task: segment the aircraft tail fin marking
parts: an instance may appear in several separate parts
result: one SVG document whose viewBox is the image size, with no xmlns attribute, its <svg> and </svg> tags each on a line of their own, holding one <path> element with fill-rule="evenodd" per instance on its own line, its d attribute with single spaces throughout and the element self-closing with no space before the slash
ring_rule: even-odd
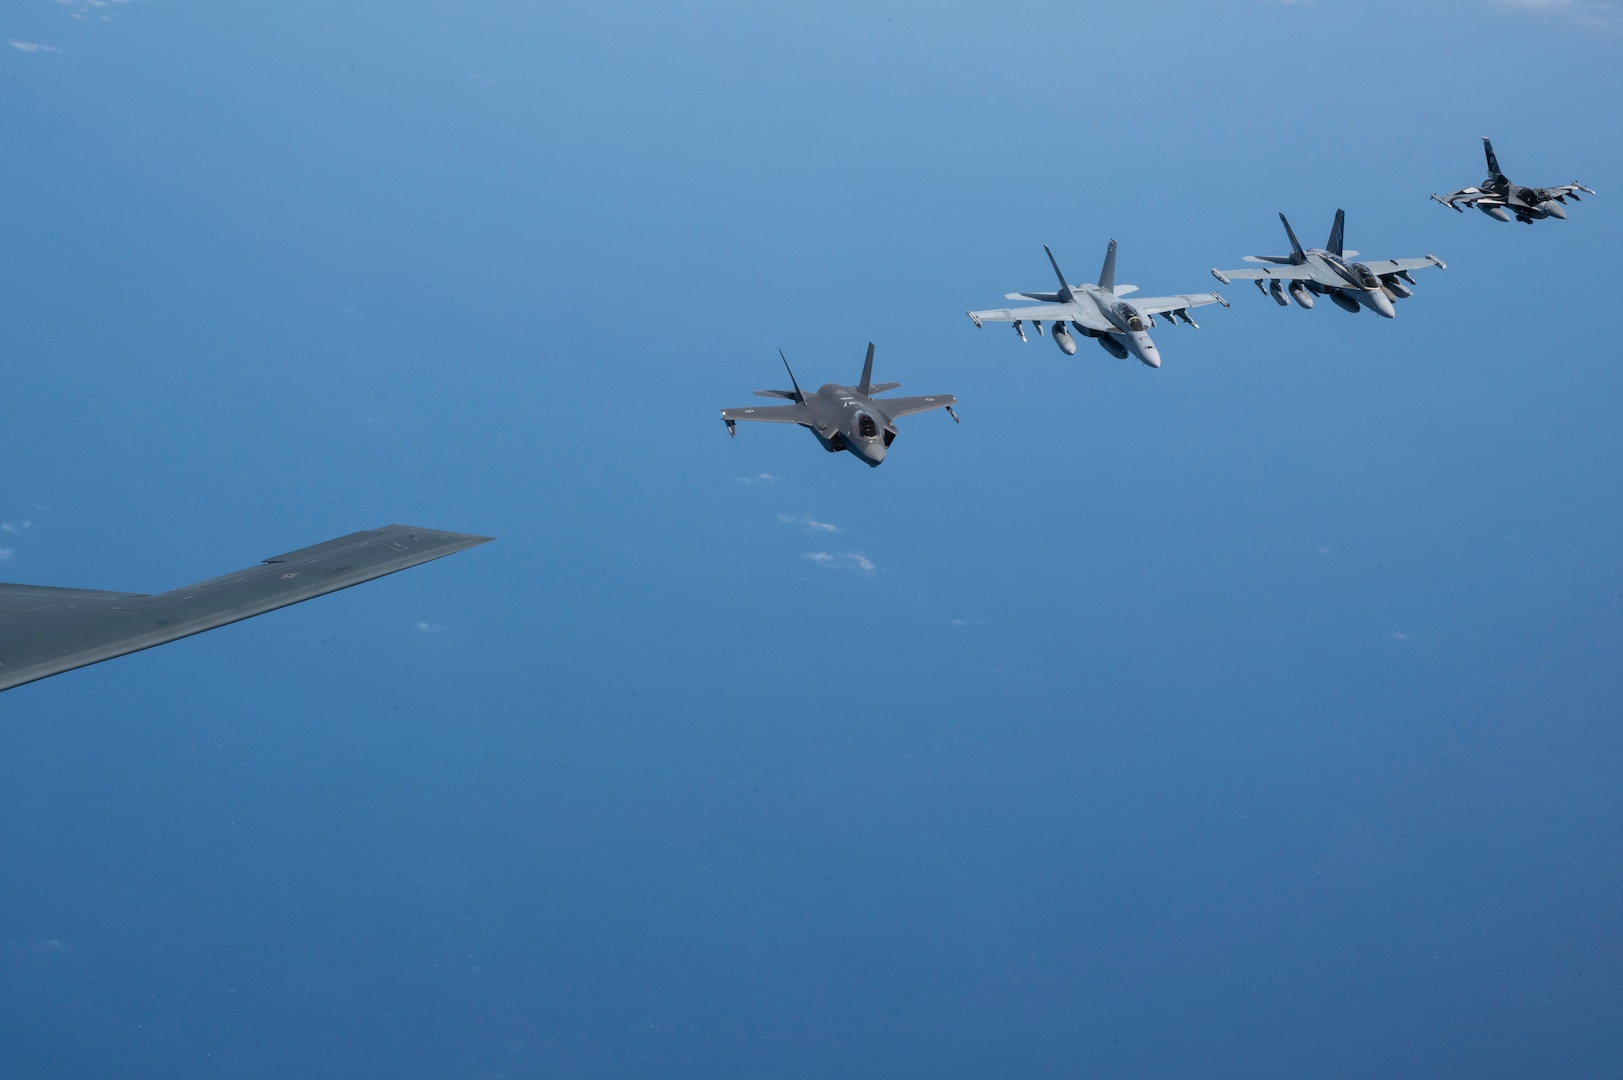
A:
<svg viewBox="0 0 1623 1080">
<path fill-rule="evenodd" d="M 1497 161 L 1496 156 L 1489 139 L 1484 136 L 1483 141 L 1487 166 L 1490 179 L 1494 181 L 1504 180 L 1504 176 Z"/>
<path fill-rule="evenodd" d="M 1111 239 L 1108 244 L 1107 251 L 1098 282 L 1099 286 L 1108 291 L 1114 291 L 1117 248 L 1117 243 L 1116 239 Z"/>
<path fill-rule="evenodd" d="M 1344 231 L 1345 213 L 1344 209 L 1337 209 L 1332 229 L 1326 247 L 1330 253 L 1339 257 L 1344 254 Z"/>
</svg>

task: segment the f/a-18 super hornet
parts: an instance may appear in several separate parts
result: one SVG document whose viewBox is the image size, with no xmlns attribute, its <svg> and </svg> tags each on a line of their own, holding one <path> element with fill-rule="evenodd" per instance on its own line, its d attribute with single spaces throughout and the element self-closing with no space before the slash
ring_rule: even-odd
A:
<svg viewBox="0 0 1623 1080">
<path fill-rule="evenodd" d="M 905 415 L 942 408 L 957 422 L 954 395 L 878 398 L 871 396 L 901 386 L 896 382 L 876 383 L 871 382 L 875 345 L 869 343 L 860 382 L 854 387 L 828 383 L 809 396 L 803 393 L 780 350 L 793 390 L 756 390 L 756 396 L 788 399 L 793 404 L 721 409 L 730 436 L 736 436 L 737 421 L 792 423 L 808 428 L 828 452 L 848 451 L 873 468 L 881 464 L 897 433 L 895 420 Z"/>
<path fill-rule="evenodd" d="M 182 638 L 361 583 L 487 542 L 491 538 L 392 525 L 375 530 L 356 533 L 268 559 L 259 565 L 179 589 L 151 595 L 0 583 L 0 690 Z"/>
<path fill-rule="evenodd" d="M 1442 196 L 1433 194 L 1431 198 L 1461 213 L 1464 206 L 1473 206 L 1494 219 L 1508 222 L 1513 215 L 1522 224 L 1549 217 L 1566 219 L 1565 201 L 1569 198 L 1576 202 L 1581 201 L 1577 192 L 1596 194 L 1592 189 L 1577 183 L 1551 188 L 1532 188 L 1513 184 L 1500 169 L 1490 141 L 1485 136 L 1483 140 L 1489 176 L 1479 187 L 1470 187 Z"/>
<path fill-rule="evenodd" d="M 1393 299 L 1412 297 L 1414 281 L 1409 271 L 1430 266 L 1446 269 L 1446 263 L 1430 253 L 1422 258 L 1350 261 L 1360 253 L 1343 248 L 1345 213 L 1338 208 L 1326 247 L 1303 250 L 1283 213 L 1279 215 L 1291 244 L 1292 254 L 1284 256 L 1246 256 L 1244 261 L 1266 264 L 1258 269 L 1212 270 L 1213 277 L 1226 285 L 1234 279 L 1254 279 L 1259 290 L 1282 306 L 1288 306 L 1287 293 L 1301 308 L 1312 308 L 1315 296 L 1326 296 L 1340 308 L 1355 313 L 1364 306 L 1385 318 L 1394 318 Z"/>
<path fill-rule="evenodd" d="M 986 321 L 1012 322 L 1015 333 L 1025 342 L 1024 322 L 1029 320 L 1040 337 L 1047 320 L 1055 343 L 1066 355 L 1075 355 L 1078 346 L 1067 328 L 1067 323 L 1083 336 L 1093 338 L 1108 352 L 1121 360 L 1131 355 L 1150 367 L 1159 368 L 1161 357 L 1147 330 L 1156 324 L 1153 316 L 1165 313 L 1169 326 L 1180 320 L 1198 328 L 1187 309 L 1217 303 L 1227 307 L 1229 303 L 1216 292 L 1139 299 L 1133 303 L 1122 298 L 1138 290 L 1136 285 L 1115 285 L 1117 242 L 1111 239 L 1097 284 L 1068 284 L 1049 247 L 1043 245 L 1060 286 L 1056 292 L 1026 292 L 1005 294 L 1007 299 L 1039 301 L 1039 306 L 966 312 L 977 329 Z"/>
</svg>

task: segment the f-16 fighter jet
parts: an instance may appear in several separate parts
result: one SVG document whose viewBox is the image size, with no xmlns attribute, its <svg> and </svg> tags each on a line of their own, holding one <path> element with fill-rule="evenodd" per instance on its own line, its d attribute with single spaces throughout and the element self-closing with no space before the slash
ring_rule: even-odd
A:
<svg viewBox="0 0 1623 1080">
<path fill-rule="evenodd" d="M 1136 285 L 1115 285 L 1117 242 L 1110 240 L 1098 284 L 1068 284 L 1048 246 L 1043 245 L 1060 286 L 1057 292 L 1006 293 L 1006 299 L 1040 301 L 1040 306 L 966 312 L 977 329 L 986 321 L 1012 322 L 1015 333 L 1026 342 L 1023 324 L 1028 319 L 1040 337 L 1043 332 L 1043 321 L 1049 321 L 1054 343 L 1067 355 L 1075 355 L 1078 346 L 1067 328 L 1067 323 L 1083 336 L 1093 338 L 1108 352 L 1121 360 L 1131 355 L 1149 367 L 1159 368 L 1161 357 L 1147 330 L 1156 324 L 1153 316 L 1165 313 L 1169 326 L 1180 320 L 1198 328 L 1187 309 L 1217 303 L 1227 307 L 1229 303 L 1215 292 L 1150 298 L 1129 302 L 1122 298 L 1138 290 Z"/>
<path fill-rule="evenodd" d="M 1593 190 L 1578 183 L 1552 188 L 1530 188 L 1514 184 L 1500 170 L 1491 142 L 1484 136 L 1483 140 L 1489 176 L 1480 187 L 1470 187 L 1442 196 L 1433 194 L 1431 198 L 1461 213 L 1464 206 L 1473 206 L 1494 219 L 1508 222 L 1513 214 L 1522 224 L 1549 217 L 1566 219 L 1565 200 L 1581 201 L 1577 193 L 1596 194 Z"/>
<path fill-rule="evenodd" d="M 957 422 L 954 395 L 878 398 L 871 395 L 900 387 L 900 382 L 871 383 L 875 345 L 869 343 L 861 379 L 855 387 L 827 383 L 810 396 L 804 395 L 783 357 L 793 390 L 754 390 L 756 396 L 788 399 L 794 404 L 723 409 L 721 414 L 730 436 L 736 436 L 737 421 L 792 423 L 808 428 L 827 452 L 848 451 L 873 468 L 881 464 L 897 433 L 895 419 L 906 415 L 942 408 Z"/>
<path fill-rule="evenodd" d="M 189 636 L 371 580 L 488 542 L 487 537 L 391 525 L 376 530 L 355 533 L 268 559 L 258 565 L 197 584 L 153 595 L 9 584 L 0 584 L 0 690 Z"/>
<path fill-rule="evenodd" d="M 1348 262 L 1360 253 L 1343 248 L 1345 211 L 1338 209 L 1325 249 L 1303 249 L 1283 213 L 1279 215 L 1293 249 L 1289 256 L 1245 256 L 1247 262 L 1269 264 L 1260 269 L 1212 270 L 1213 277 L 1226 285 L 1233 279 L 1254 279 L 1259 290 L 1282 306 L 1288 306 L 1287 294 L 1302 308 L 1311 308 L 1317 295 L 1326 296 L 1341 309 L 1354 313 L 1364 306 L 1385 318 L 1394 318 L 1393 299 L 1412 297 L 1414 281 L 1409 271 L 1430 266 L 1446 269 L 1446 263 L 1432 254 L 1421 258 Z"/>
</svg>

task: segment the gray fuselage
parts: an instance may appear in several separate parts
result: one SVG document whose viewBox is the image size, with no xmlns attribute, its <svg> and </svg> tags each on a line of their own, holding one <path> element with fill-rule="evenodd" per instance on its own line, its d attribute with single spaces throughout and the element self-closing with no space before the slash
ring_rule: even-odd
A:
<svg viewBox="0 0 1623 1080">
<path fill-rule="evenodd" d="M 857 388 L 828 383 L 804 398 L 812 423 L 807 426 L 829 452 L 848 451 L 873 468 L 881 464 L 887 450 L 897 433 L 894 421 L 875 399 L 862 394 Z"/>
</svg>

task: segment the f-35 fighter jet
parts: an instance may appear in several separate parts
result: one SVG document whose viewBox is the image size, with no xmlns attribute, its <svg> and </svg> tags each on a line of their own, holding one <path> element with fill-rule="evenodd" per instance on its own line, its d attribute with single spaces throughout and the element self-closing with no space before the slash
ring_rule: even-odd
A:
<svg viewBox="0 0 1623 1080">
<path fill-rule="evenodd" d="M 1341 309 L 1355 313 L 1364 306 L 1385 318 L 1394 318 L 1393 299 L 1412 297 L 1414 281 L 1409 271 L 1430 266 L 1446 269 L 1446 263 L 1432 254 L 1421 258 L 1348 262 L 1360 253 L 1343 247 L 1345 213 L 1338 208 L 1325 249 L 1303 249 L 1283 213 L 1279 215 L 1293 249 L 1289 256 L 1246 256 L 1244 261 L 1269 264 L 1260 269 L 1212 270 L 1213 277 L 1226 285 L 1233 279 L 1254 279 L 1259 290 L 1282 306 L 1288 306 L 1287 295 L 1303 308 L 1311 308 L 1317 295 L 1326 296 Z"/>
<path fill-rule="evenodd" d="M 900 387 L 899 382 L 871 383 L 875 345 L 869 342 L 861 379 L 855 387 L 827 383 L 810 396 L 804 395 L 783 357 L 793 390 L 754 390 L 756 396 L 788 399 L 794 404 L 723 409 L 721 414 L 730 436 L 736 436 L 737 421 L 792 423 L 808 428 L 827 452 L 848 451 L 873 468 L 881 464 L 897 433 L 896 418 L 941 407 L 958 422 L 953 394 L 881 399 L 871 395 Z"/>
<path fill-rule="evenodd" d="M 377 530 L 355 533 L 268 559 L 259 565 L 179 589 L 153 595 L 8 584 L 0 584 L 0 690 L 182 638 L 365 582 L 487 542 L 491 538 L 392 525 Z"/>
<path fill-rule="evenodd" d="M 1480 187 L 1470 187 L 1442 196 L 1432 194 L 1432 199 L 1461 213 L 1464 206 L 1473 206 L 1494 219 L 1508 222 L 1513 214 L 1522 224 L 1549 217 L 1566 219 L 1565 200 L 1581 201 L 1577 193 L 1596 194 L 1592 189 L 1577 183 L 1551 188 L 1530 188 L 1514 184 L 1500 170 L 1491 142 L 1484 136 L 1483 140 L 1489 176 Z"/>
<path fill-rule="evenodd" d="M 1075 355 L 1078 346 L 1067 328 L 1067 322 L 1081 335 L 1095 339 L 1110 354 L 1122 360 L 1131 355 L 1149 367 L 1158 368 L 1162 358 L 1148 333 L 1157 314 L 1166 314 L 1169 326 L 1180 320 L 1198 328 L 1187 309 L 1217 303 L 1227 307 L 1229 303 L 1215 292 L 1150 298 L 1129 302 L 1122 298 L 1138 290 L 1136 285 L 1115 285 L 1117 242 L 1111 239 L 1098 283 L 1069 285 L 1049 247 L 1043 245 L 1060 286 L 1057 292 L 1006 293 L 1006 299 L 1039 301 L 1041 306 L 966 312 L 977 329 L 986 321 L 1012 322 L 1015 333 L 1026 342 L 1023 322 L 1029 320 L 1040 337 L 1044 320 L 1049 321 L 1054 342 L 1067 355 Z"/>
</svg>

